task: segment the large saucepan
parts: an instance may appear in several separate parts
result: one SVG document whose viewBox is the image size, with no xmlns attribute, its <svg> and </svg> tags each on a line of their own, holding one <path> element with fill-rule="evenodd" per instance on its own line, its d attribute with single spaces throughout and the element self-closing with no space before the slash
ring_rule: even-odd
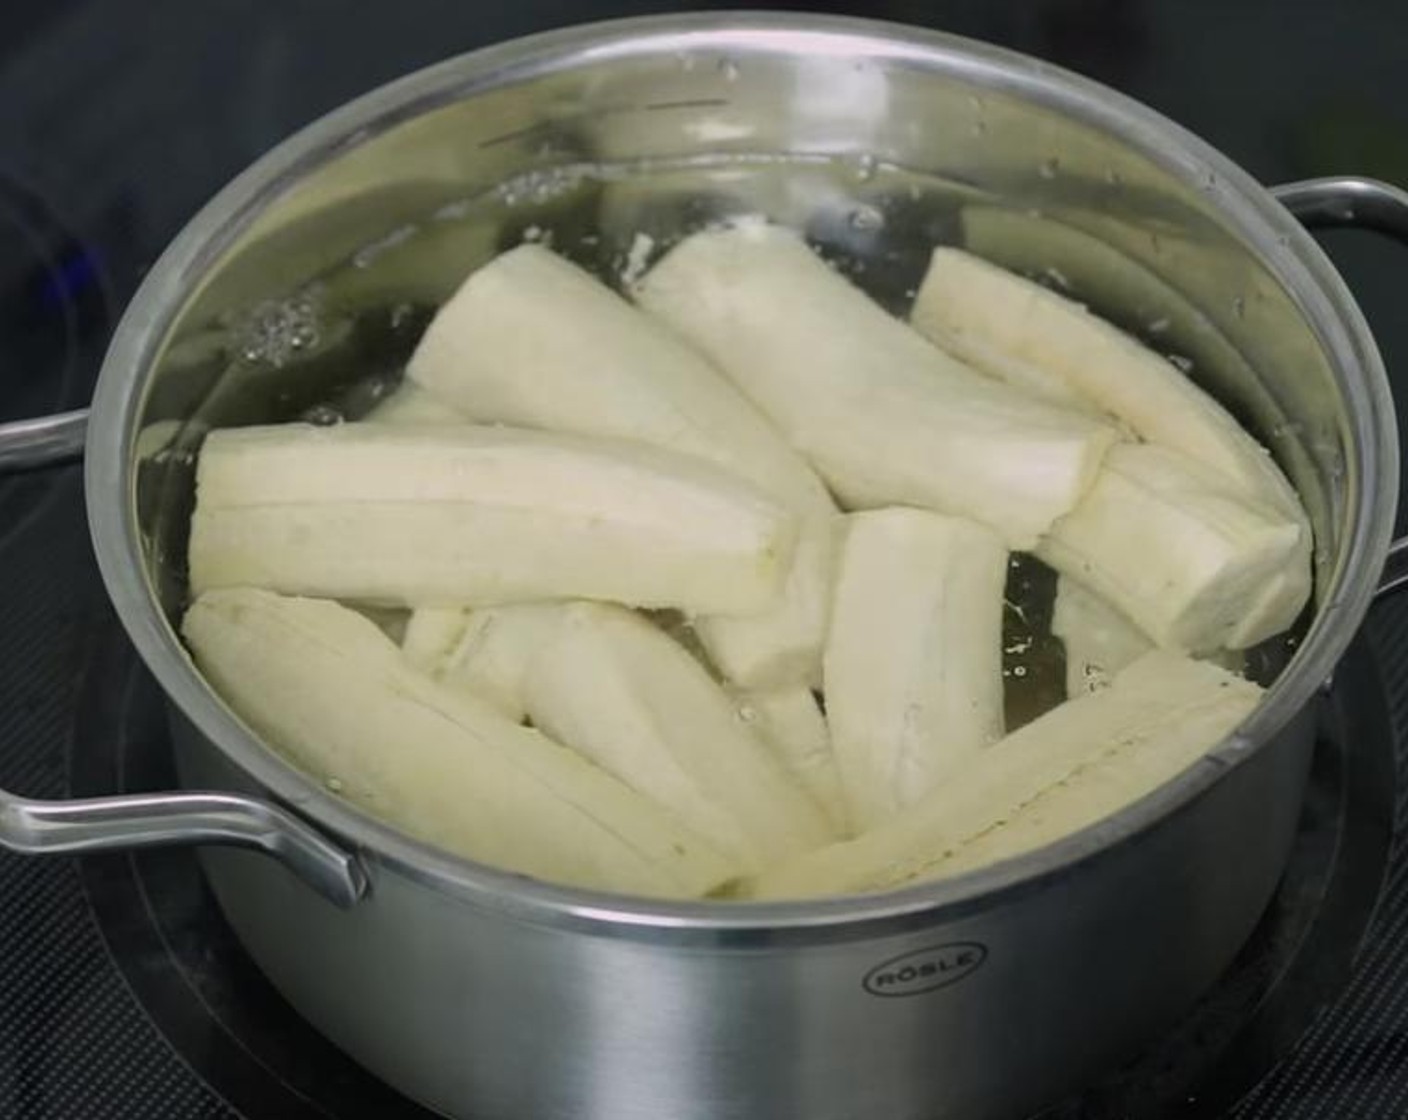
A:
<svg viewBox="0 0 1408 1120">
<path fill-rule="evenodd" d="M 1385 576 L 1399 469 L 1391 400 L 1374 343 L 1344 284 L 1300 224 L 1359 224 L 1408 237 L 1408 195 L 1366 180 L 1326 180 L 1267 191 L 1198 139 L 1133 101 L 1031 59 L 909 28 L 846 20 L 768 15 L 647 19 L 555 32 L 459 57 L 376 91 L 303 130 L 238 178 L 193 220 L 148 276 L 116 333 L 86 425 L 87 504 L 101 573 L 130 637 L 170 699 L 183 784 L 196 792 L 54 804 L 0 794 L 0 844 L 26 852 L 69 852 L 201 843 L 219 901 L 251 954 L 301 1013 L 366 1066 L 419 1101 L 458 1117 L 746 1118 L 1013 1118 L 1146 1040 L 1211 982 L 1245 939 L 1276 885 L 1296 822 L 1312 742 L 1313 706 Z M 430 306 L 472 265 L 535 223 L 606 266 L 641 231 L 661 238 L 730 208 L 763 207 L 866 263 L 878 288 L 900 298 L 933 240 L 974 236 L 965 214 L 997 206 L 1013 234 L 975 248 L 1067 277 L 1097 308 L 1194 360 L 1194 372 L 1271 445 L 1307 501 L 1318 537 L 1316 614 L 1285 672 L 1246 726 L 1175 783 L 1092 830 L 1003 866 L 886 895 L 791 904 L 660 904 L 543 885 L 444 855 L 394 833 L 295 772 L 234 717 L 200 678 L 172 628 L 183 594 L 183 537 L 191 499 L 190 453 L 205 426 L 292 417 L 318 401 L 356 408 L 356 384 L 396 367 Z M 77 414 L 0 429 L 0 466 L 29 466 L 78 452 L 85 420 Z"/>
</svg>

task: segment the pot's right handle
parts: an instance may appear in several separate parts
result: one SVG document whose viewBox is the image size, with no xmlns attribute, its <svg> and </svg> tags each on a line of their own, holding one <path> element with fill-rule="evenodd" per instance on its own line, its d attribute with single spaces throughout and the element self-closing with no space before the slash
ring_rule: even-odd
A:
<svg viewBox="0 0 1408 1120">
<path fill-rule="evenodd" d="M 1408 245 L 1408 191 L 1382 181 L 1364 177 L 1338 176 L 1297 181 L 1272 188 L 1272 195 L 1309 229 L 1351 227 L 1375 231 Z M 1391 546 L 1376 592 L 1379 597 L 1408 587 L 1408 537 L 1396 539 Z"/>
<path fill-rule="evenodd" d="M 0 788 L 0 848 L 28 854 L 73 854 L 179 845 L 214 844 L 251 848 L 273 856 L 311 887 L 339 906 L 349 907 L 365 894 L 369 883 L 358 857 L 291 813 L 267 801 L 234 794 L 199 792 L 144 794 L 61 801 L 28 800 Z M 68 463 L 82 456 L 87 420 L 86 409 L 36 419 L 0 424 L 0 474 Z"/>
</svg>

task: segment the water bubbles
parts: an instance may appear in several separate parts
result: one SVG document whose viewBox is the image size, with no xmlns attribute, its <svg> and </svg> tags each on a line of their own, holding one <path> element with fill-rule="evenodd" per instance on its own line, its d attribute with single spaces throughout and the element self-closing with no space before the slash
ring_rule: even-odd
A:
<svg viewBox="0 0 1408 1120">
<path fill-rule="evenodd" d="M 417 314 L 414 304 L 403 302 L 393 306 L 390 313 L 390 325 L 393 330 L 400 330 L 409 324 Z"/>
<path fill-rule="evenodd" d="M 317 301 L 312 293 L 305 293 L 283 301 L 271 300 L 258 304 L 234 325 L 233 333 L 237 341 L 237 350 L 241 358 L 248 363 L 266 363 L 279 368 L 297 353 L 315 347 L 320 337 Z"/>
<path fill-rule="evenodd" d="M 1123 185 L 1123 178 L 1120 173 L 1113 168 L 1106 168 L 1104 174 L 1105 182 L 1111 186 L 1119 186 Z"/>
<path fill-rule="evenodd" d="M 1051 180 L 1055 179 L 1060 169 L 1060 161 L 1058 157 L 1052 156 L 1043 161 L 1038 168 L 1038 173 L 1041 178 L 1045 180 Z"/>
<path fill-rule="evenodd" d="M 512 207 L 527 203 L 545 203 L 576 189 L 588 175 L 588 171 L 579 165 L 564 166 L 531 170 L 503 181 L 496 188 L 497 197 L 505 206 Z"/>
<path fill-rule="evenodd" d="M 856 207 L 848 216 L 848 223 L 852 229 L 862 232 L 874 232 L 884 228 L 885 220 L 883 213 L 876 207 L 868 204 Z"/>
<path fill-rule="evenodd" d="M 334 426 L 345 422 L 345 417 L 341 411 L 331 405 L 323 404 L 317 404 L 305 410 L 300 416 L 300 421 L 317 426 Z"/>
<path fill-rule="evenodd" d="M 391 377 L 375 377 L 364 383 L 370 401 L 374 403 L 383 400 L 398 388 L 400 381 Z"/>
<path fill-rule="evenodd" d="M 731 83 L 737 81 L 740 75 L 740 70 L 738 65 L 733 59 L 725 57 L 719 60 L 716 68 L 725 81 Z"/>
<path fill-rule="evenodd" d="M 757 708 L 747 703 L 737 706 L 736 715 L 739 721 L 745 724 L 753 724 L 759 719 L 759 712 Z"/>
<path fill-rule="evenodd" d="M 636 231 L 619 272 L 620 283 L 628 289 L 634 287 L 646 270 L 655 247 L 654 238 L 642 231 Z"/>
<path fill-rule="evenodd" d="M 1043 277 L 1050 282 L 1050 286 L 1066 291 L 1070 291 L 1072 287 L 1071 283 L 1067 276 L 1055 266 L 1047 266 L 1043 271 Z"/>
<path fill-rule="evenodd" d="M 1147 325 L 1147 329 L 1150 333 L 1159 334 L 1167 331 L 1170 325 L 1170 320 L 1166 317 L 1161 317 L 1150 321 Z"/>
<path fill-rule="evenodd" d="M 855 173 L 857 179 L 862 182 L 868 182 L 874 178 L 878 165 L 878 161 L 875 155 L 870 153 L 864 153 L 857 157 Z"/>
<path fill-rule="evenodd" d="M 1239 294 L 1232 301 L 1232 309 L 1234 316 L 1238 319 L 1245 319 L 1245 298 Z"/>
<path fill-rule="evenodd" d="M 1179 369 L 1186 374 L 1191 373 L 1194 368 L 1194 363 L 1191 358 L 1181 354 L 1174 353 L 1170 353 L 1166 355 L 1167 360 Z"/>
<path fill-rule="evenodd" d="M 449 203 L 436 210 L 432 215 L 432 220 L 445 222 L 462 220 L 468 213 L 470 208 L 470 201 L 466 199 Z"/>
<path fill-rule="evenodd" d="M 335 794 L 340 794 L 344 788 L 344 784 L 339 778 L 331 776 L 327 778 L 325 783 L 328 790 Z"/>
<path fill-rule="evenodd" d="M 1101 691 L 1109 687 L 1112 682 L 1111 674 L 1102 666 L 1094 663 L 1089 663 L 1082 666 L 1082 677 L 1085 685 L 1086 691 L 1091 692 Z"/>
<path fill-rule="evenodd" d="M 970 134 L 974 137 L 983 137 L 987 132 L 987 124 L 983 115 L 985 107 L 983 101 L 975 95 L 968 99 L 969 106 L 973 114 L 973 118 L 969 128 Z"/>
<path fill-rule="evenodd" d="M 357 251 L 352 258 L 353 268 L 366 269 L 379 257 L 388 251 L 404 243 L 417 233 L 418 225 L 408 224 L 397 228 L 389 234 Z"/>
</svg>

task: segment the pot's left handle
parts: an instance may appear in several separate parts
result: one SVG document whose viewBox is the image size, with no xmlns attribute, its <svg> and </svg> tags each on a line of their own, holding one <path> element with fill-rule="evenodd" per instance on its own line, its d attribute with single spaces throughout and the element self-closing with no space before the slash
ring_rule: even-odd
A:
<svg viewBox="0 0 1408 1120">
<path fill-rule="evenodd" d="M 1334 228 L 1359 228 L 1382 234 L 1408 245 L 1408 191 L 1380 180 L 1356 176 L 1333 176 L 1306 180 L 1279 185 L 1271 189 L 1272 195 L 1309 229 Z M 1408 588 L 1408 536 L 1392 542 L 1376 591 L 1376 598 Z"/>
<path fill-rule="evenodd" d="M 88 410 L 80 409 L 40 418 L 0 424 L 0 474 L 66 463 L 81 458 L 86 434 Z"/>
<path fill-rule="evenodd" d="M 0 790 L 0 847 L 27 854 L 77 854 L 180 845 L 209 844 L 245 847 L 274 856 L 303 881 L 340 907 L 350 907 L 367 892 L 367 877 L 357 858 L 295 816 L 271 803 L 239 795 L 219 793 L 156 793 L 61 801 L 31 800 Z"/>
<path fill-rule="evenodd" d="M 206 792 L 144 794 L 61 801 L 32 800 L 0 789 L 0 848 L 30 854 L 74 854 L 179 845 L 211 844 L 244 847 L 270 854 L 315 890 L 339 906 L 349 907 L 365 894 L 369 882 L 357 857 L 288 811 L 268 802 L 240 795 Z M 0 474 L 61 464 L 81 458 L 87 423 L 86 409 L 0 425 Z"/>
</svg>

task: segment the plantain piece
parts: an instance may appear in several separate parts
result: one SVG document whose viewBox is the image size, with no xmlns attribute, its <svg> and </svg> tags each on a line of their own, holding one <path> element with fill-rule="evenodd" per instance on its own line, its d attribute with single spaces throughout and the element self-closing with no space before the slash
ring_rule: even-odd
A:
<svg viewBox="0 0 1408 1120">
<path fill-rule="evenodd" d="M 773 609 L 754 617 L 700 617 L 697 628 L 714 662 L 729 679 L 744 687 L 767 687 L 815 677 L 825 632 L 832 562 L 828 521 L 836 512 L 834 502 L 812 470 L 704 357 L 578 266 L 534 243 L 510 250 L 474 272 L 437 314 L 408 365 L 408 378 L 475 420 L 635 440 L 703 458 L 749 481 L 802 516 L 801 535 L 782 598 Z"/>
<path fill-rule="evenodd" d="M 1247 649 L 1282 632 L 1294 623 L 1310 599 L 1313 591 L 1312 556 L 1313 538 L 1308 522 L 1298 521 L 1299 535 L 1294 560 L 1268 579 L 1263 587 L 1253 594 L 1250 604 L 1224 642 L 1229 650 Z"/>
<path fill-rule="evenodd" d="M 743 722 L 751 725 L 759 739 L 771 749 L 783 767 L 822 810 L 836 835 L 850 835 L 849 817 L 826 718 L 814 693 L 805 685 L 793 685 L 773 690 L 736 693 L 738 715 Z"/>
<path fill-rule="evenodd" d="M 1153 646 L 1150 639 L 1131 621 L 1097 595 L 1069 576 L 1063 575 L 1058 577 L 1051 622 L 1051 633 L 1063 642 L 1066 660 L 1066 687 L 1068 699 L 1107 687 L 1116 673 L 1139 658 Z"/>
<path fill-rule="evenodd" d="M 1057 581 L 1051 624 L 1052 634 L 1063 642 L 1067 664 L 1066 682 L 1068 699 L 1107 687 L 1115 674 L 1151 649 L 1152 644 L 1146 635 L 1126 617 L 1093 592 L 1068 576 L 1060 576 Z M 1242 650 L 1221 649 L 1203 657 L 1236 676 L 1246 671 L 1247 659 Z"/>
<path fill-rule="evenodd" d="M 1255 593 L 1300 564 L 1301 527 L 1296 520 L 1269 506 L 1255 504 L 1227 488 L 1220 476 L 1175 451 L 1149 444 L 1128 444 L 1112 449 L 1093 487 L 1077 508 L 1059 521 L 1035 550 L 1037 556 L 1063 574 L 1075 578 L 1137 624 L 1156 645 L 1193 653 L 1208 653 L 1223 647 L 1236 648 L 1249 610 L 1257 609 Z M 1263 617 L 1258 640 L 1288 628 L 1294 620 L 1299 607 Z"/>
<path fill-rule="evenodd" d="M 462 423 L 469 421 L 467 416 L 414 383 L 404 382 L 381 400 L 362 420 L 366 422 L 405 424 Z"/>
<path fill-rule="evenodd" d="M 1002 353 L 1008 365 L 990 364 L 986 371 L 1007 378 L 1015 368 L 1038 367 L 1058 377 L 1100 409 L 1118 418 L 1141 438 L 1183 453 L 1219 475 L 1235 493 L 1294 519 L 1300 531 L 1296 561 L 1255 590 L 1251 603 L 1227 638 L 1230 648 L 1246 648 L 1286 628 L 1305 605 L 1313 588 L 1311 527 L 1297 494 L 1268 452 L 1218 403 L 1172 363 L 1073 301 L 960 249 L 937 247 L 911 310 L 911 322 L 923 333 Z"/>
<path fill-rule="evenodd" d="M 182 628 L 203 673 L 234 711 L 260 736 L 302 770 L 355 805 L 409 835 L 463 857 L 556 883 L 663 897 L 695 897 L 714 889 L 737 872 L 735 864 L 665 810 L 539 732 L 519 727 L 472 698 L 438 684 L 413 668 L 369 620 L 333 602 L 285 597 L 252 588 L 206 592 L 188 611 Z"/>
<path fill-rule="evenodd" d="M 565 607 L 554 635 L 534 656 L 525 683 L 526 706 L 534 725 L 588 757 L 644 795 L 669 808 L 682 822 L 752 870 L 821 845 L 835 836 L 818 809 L 740 718 L 729 697 L 690 654 L 641 616 L 620 607 L 579 602 Z"/>
<path fill-rule="evenodd" d="M 951 333 L 933 324 L 913 325 L 936 346 L 973 369 L 1008 384 L 1022 392 L 1060 406 L 1089 414 L 1104 415 L 1091 401 L 1083 396 L 1058 374 L 1047 367 L 1015 356 L 970 333 Z"/>
<path fill-rule="evenodd" d="M 797 529 L 795 516 L 752 487 L 705 462 L 635 443 L 475 425 L 345 424 L 333 427 L 290 425 L 216 431 L 205 440 L 199 463 L 190 548 L 191 590 L 243 586 L 395 606 L 460 606 L 573 597 L 598 598 L 699 612 L 757 612 L 774 602 L 790 562 Z"/>
<path fill-rule="evenodd" d="M 410 611 L 400 645 L 413 663 L 434 675 L 442 656 L 448 656 L 454 643 L 459 639 L 467 622 L 467 608 L 445 607 L 429 607 Z M 468 418 L 412 382 L 404 381 L 363 417 L 364 422 L 399 424 L 467 423 Z M 504 714 L 514 719 L 521 719 L 521 710 L 515 716 L 511 704 Z"/>
<path fill-rule="evenodd" d="M 1218 403 L 1171 362 L 1070 299 L 964 251 L 942 245 L 935 249 L 911 311 L 911 321 L 921 333 L 933 332 L 994 350 L 1017 362 L 1028 363 L 1062 379 L 1081 396 L 1128 425 L 1142 439 L 1180 451 L 1227 477 L 1238 492 L 1273 504 L 1288 513 L 1301 511 L 1298 497 L 1267 451 Z"/>
<path fill-rule="evenodd" d="M 437 675 L 463 636 L 468 626 L 471 609 L 456 607 L 427 607 L 411 612 L 400 644 L 404 655 L 417 668 L 433 676 Z"/>
<path fill-rule="evenodd" d="M 1138 252 L 1149 253 L 1148 226 L 1113 213 L 1073 210 L 1061 216 L 985 205 L 964 205 L 960 217 L 963 240 L 968 252 L 1010 270 L 1039 269 L 1062 289 L 1070 286 L 1092 305 L 1117 307 L 1128 321 L 1145 323 L 1150 332 L 1167 338 L 1198 367 L 1232 387 L 1268 430 L 1286 422 L 1284 411 L 1235 345 L 1190 298 L 1136 258 L 1133 242 L 1139 242 Z M 1158 241 L 1158 253 L 1166 265 L 1189 247 L 1175 235 Z M 1309 467 L 1309 460 L 1293 439 L 1280 444 L 1288 460 Z M 1293 496 L 1280 480 L 1272 480 L 1271 489 L 1285 497 Z M 1061 373 L 1048 367 L 1046 374 L 1066 380 Z M 1182 375 L 1183 371 L 1164 369 L 1161 373 Z M 1254 468 L 1252 481 L 1262 472 Z"/>
<path fill-rule="evenodd" d="M 824 687 L 833 745 L 852 824 L 863 832 L 926 794 L 956 766 L 1003 735 L 1002 621 L 1008 552 L 996 534 L 974 522 L 915 509 L 893 508 L 852 515 L 839 566 L 831 629 L 824 659 Z"/>
<path fill-rule="evenodd" d="M 641 281 L 634 292 L 640 304 L 698 346 L 776 424 L 793 446 L 811 461 L 844 506 L 857 509 L 906 503 L 973 518 L 991 526 L 1012 548 L 1027 548 L 1082 496 L 1117 432 L 1089 415 L 1035 399 L 966 367 L 880 308 L 806 247 L 795 233 L 756 222 L 697 233 L 673 249 Z"/>
<path fill-rule="evenodd" d="M 413 613 L 401 648 L 414 664 L 442 682 L 469 692 L 514 722 L 521 722 L 526 714 L 524 683 L 531 659 L 553 634 L 562 610 L 561 603 L 545 602 L 478 608 L 424 608 Z"/>
<path fill-rule="evenodd" d="M 977 755 L 926 796 L 880 826 L 853 839 L 797 857 L 742 885 L 743 893 L 756 898 L 789 898 L 884 890 L 976 869 L 1047 845 L 1117 813 L 1185 771 L 1233 731 L 1259 703 L 1260 688 L 1211 664 L 1156 648 L 1117 674 L 1107 688 L 1065 702 Z"/>
</svg>

